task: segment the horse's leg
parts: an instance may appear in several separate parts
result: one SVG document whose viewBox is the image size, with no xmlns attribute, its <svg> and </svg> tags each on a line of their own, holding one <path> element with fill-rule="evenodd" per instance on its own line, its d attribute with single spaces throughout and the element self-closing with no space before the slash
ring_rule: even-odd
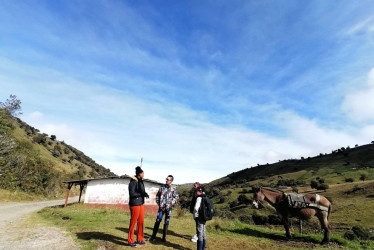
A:
<svg viewBox="0 0 374 250">
<path fill-rule="evenodd" d="M 288 216 L 282 216 L 283 223 L 286 233 L 286 238 L 289 239 L 291 238 L 289 223 L 289 219 Z"/>
<path fill-rule="evenodd" d="M 317 216 L 320 222 L 322 230 L 323 228 L 324 230 L 324 237 L 322 241 L 322 243 L 328 243 L 330 239 L 330 234 L 329 225 L 327 217 L 328 217 L 328 213 L 323 211 L 321 211 L 317 213 Z"/>
</svg>

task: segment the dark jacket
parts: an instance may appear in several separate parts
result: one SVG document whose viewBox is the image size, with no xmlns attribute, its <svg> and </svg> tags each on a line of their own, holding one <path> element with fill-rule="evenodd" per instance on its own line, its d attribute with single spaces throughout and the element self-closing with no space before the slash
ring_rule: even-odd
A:
<svg viewBox="0 0 374 250">
<path fill-rule="evenodd" d="M 129 184 L 129 205 L 130 207 L 134 206 L 138 206 L 144 204 L 145 190 L 143 180 L 139 179 L 136 177 L 132 177 Z"/>
<path fill-rule="evenodd" d="M 205 224 L 206 221 L 201 217 L 203 217 L 201 213 L 202 213 L 201 207 L 203 202 L 204 202 L 204 198 L 207 197 L 205 193 L 202 194 L 198 196 L 196 196 L 194 205 L 193 214 L 194 219 L 198 222 L 201 223 Z"/>
<path fill-rule="evenodd" d="M 192 201 L 191 199 L 190 206 L 190 213 L 192 213 L 193 215 L 194 207 L 196 202 L 196 198 L 197 198 L 195 190 L 193 190 Z"/>
</svg>

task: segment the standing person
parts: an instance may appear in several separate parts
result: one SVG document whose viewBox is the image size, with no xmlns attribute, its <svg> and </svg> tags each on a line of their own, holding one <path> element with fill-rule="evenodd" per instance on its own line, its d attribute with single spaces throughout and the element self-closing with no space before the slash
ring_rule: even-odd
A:
<svg viewBox="0 0 374 250">
<path fill-rule="evenodd" d="M 194 207 L 196 202 L 197 195 L 196 197 L 196 190 L 201 187 L 201 184 L 199 182 L 195 182 L 192 189 L 192 199 L 190 203 L 190 211 L 193 215 L 194 211 Z M 191 239 L 192 242 L 197 242 L 198 239 L 197 234 L 197 230 L 196 233 Z"/>
<path fill-rule="evenodd" d="M 196 222 L 196 230 L 198 238 L 197 243 L 197 250 L 204 250 L 206 245 L 206 222 L 200 212 L 200 208 L 203 201 L 203 198 L 206 197 L 205 192 L 204 194 L 203 189 L 200 185 L 200 187 L 196 189 L 196 200 L 193 213 L 193 216 Z"/>
<path fill-rule="evenodd" d="M 165 215 L 165 217 L 163 229 L 163 234 L 162 241 L 166 242 L 166 236 L 170 220 L 172 209 L 172 208 L 176 203 L 178 201 L 179 195 L 178 195 L 176 187 L 171 185 L 174 179 L 173 175 L 169 175 L 166 179 L 166 184 L 165 184 L 160 187 L 156 196 L 156 201 L 159 207 L 157 216 L 156 221 L 154 225 L 153 232 L 152 236 L 148 239 L 151 241 L 154 240 L 158 231 L 159 227 L 160 224 L 164 215 Z"/>
<path fill-rule="evenodd" d="M 128 240 L 129 246 L 134 248 L 138 246 L 135 244 L 145 245 L 144 238 L 144 199 L 150 197 L 145 191 L 143 180 L 144 176 L 144 171 L 138 165 L 136 168 L 136 176 L 132 177 L 129 184 L 129 199 L 130 197 L 129 203 L 131 215 L 129 230 L 128 236 Z M 135 224 L 137 224 L 137 228 L 136 232 L 137 236 L 137 240 L 135 243 L 134 234 Z"/>
</svg>

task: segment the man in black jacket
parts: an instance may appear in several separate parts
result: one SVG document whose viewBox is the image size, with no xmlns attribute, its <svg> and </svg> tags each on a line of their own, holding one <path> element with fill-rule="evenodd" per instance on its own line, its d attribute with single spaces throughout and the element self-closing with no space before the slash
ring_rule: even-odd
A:
<svg viewBox="0 0 374 250">
<path fill-rule="evenodd" d="M 128 242 L 131 247 L 134 248 L 138 245 L 135 244 L 137 243 L 141 245 L 145 245 L 144 238 L 144 199 L 150 197 L 145 191 L 144 182 L 143 184 L 144 173 L 140 166 L 136 166 L 136 176 L 132 177 L 129 184 L 129 203 L 131 215 L 129 230 L 128 237 Z M 134 235 L 134 230 L 137 223 L 137 242 L 135 242 Z"/>
</svg>

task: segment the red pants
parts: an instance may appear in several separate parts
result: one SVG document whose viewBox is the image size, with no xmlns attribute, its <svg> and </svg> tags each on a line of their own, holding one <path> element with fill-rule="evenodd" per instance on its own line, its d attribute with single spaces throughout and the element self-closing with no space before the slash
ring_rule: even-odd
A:
<svg viewBox="0 0 374 250">
<path fill-rule="evenodd" d="M 144 205 L 139 205 L 141 206 L 134 206 L 130 207 L 131 216 L 129 230 L 128 239 L 128 243 L 131 244 L 135 242 L 134 235 L 135 224 L 137 224 L 137 228 L 136 233 L 137 237 L 137 241 L 144 241 Z"/>
</svg>

